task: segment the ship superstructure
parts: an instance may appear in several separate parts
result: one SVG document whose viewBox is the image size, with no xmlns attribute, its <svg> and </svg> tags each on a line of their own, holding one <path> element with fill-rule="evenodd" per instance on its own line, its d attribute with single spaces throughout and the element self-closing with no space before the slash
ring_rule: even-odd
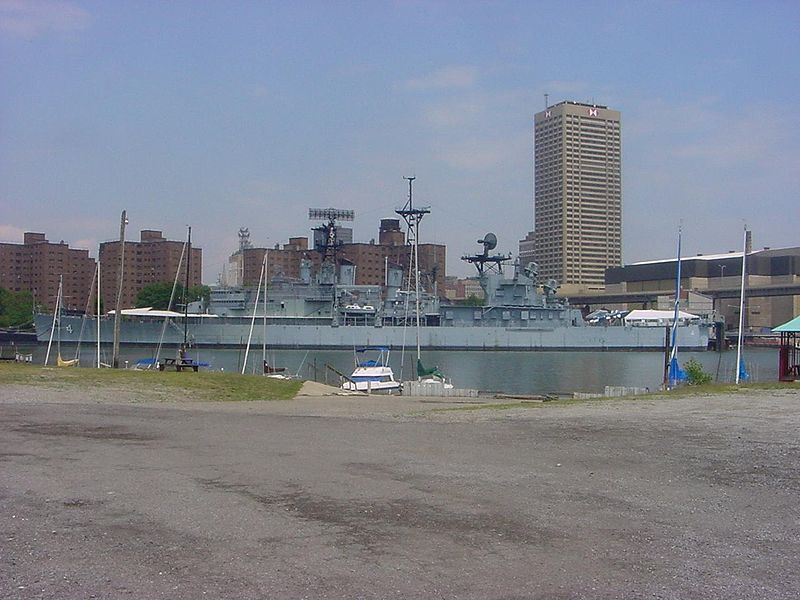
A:
<svg viewBox="0 0 800 600">
<path fill-rule="evenodd" d="M 246 343 L 252 318 L 265 321 L 266 327 L 255 327 L 252 344 L 261 344 L 263 334 L 267 345 L 274 348 L 351 349 L 356 346 L 411 347 L 418 314 L 421 347 L 425 349 L 480 350 L 663 350 L 664 334 L 662 327 L 636 327 L 623 322 L 591 325 L 584 320 L 581 311 L 556 295 L 557 285 L 552 281 L 539 281 L 535 262 L 522 265 L 507 255 L 490 254 L 498 242 L 491 233 L 482 239 L 483 253 L 463 258 L 476 266 L 486 299 L 482 306 L 442 304 L 437 297 L 420 288 L 418 313 L 416 291 L 405 289 L 403 268 L 398 265 L 387 265 L 386 285 L 355 285 L 354 265 L 325 261 L 314 274 L 310 260 L 302 260 L 299 278 L 274 277 L 255 306 L 256 288 L 220 287 L 212 290 L 209 302 L 190 304 L 185 323 L 189 344 L 197 346 L 238 347 Z M 163 328 L 163 317 L 148 316 L 148 311 L 125 311 L 121 336 L 122 343 L 156 345 L 163 329 L 166 333 L 165 344 L 179 344 L 183 341 L 184 316 L 173 316 L 170 327 Z M 682 347 L 704 351 L 708 343 L 708 327 L 697 318 L 680 323 Z M 74 316 L 62 319 L 62 341 L 78 341 L 78 331 L 83 331 L 82 342 L 94 341 L 94 322 Z M 48 314 L 36 318 L 38 338 L 47 340 L 52 319 Z M 110 327 L 101 328 L 103 342 L 110 341 Z"/>
</svg>

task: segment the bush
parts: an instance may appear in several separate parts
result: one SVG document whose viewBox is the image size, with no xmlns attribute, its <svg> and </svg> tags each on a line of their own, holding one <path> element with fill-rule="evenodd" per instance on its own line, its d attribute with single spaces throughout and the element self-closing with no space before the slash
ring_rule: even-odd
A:
<svg viewBox="0 0 800 600">
<path fill-rule="evenodd" d="M 683 365 L 687 376 L 687 385 L 704 385 L 712 382 L 712 376 L 704 370 L 701 364 L 693 358 Z"/>
</svg>

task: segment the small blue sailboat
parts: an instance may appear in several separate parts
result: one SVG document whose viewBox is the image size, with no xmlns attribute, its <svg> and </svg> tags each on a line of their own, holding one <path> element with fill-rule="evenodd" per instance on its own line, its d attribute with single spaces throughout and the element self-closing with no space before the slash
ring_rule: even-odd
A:
<svg viewBox="0 0 800 600">
<path fill-rule="evenodd" d="M 668 389 L 672 389 L 681 383 L 687 381 L 687 375 L 685 371 L 680 368 L 677 357 L 678 351 L 678 326 L 680 311 L 681 279 L 681 228 L 679 227 L 677 254 L 676 285 L 673 320 L 671 331 L 671 348 L 668 375 Z"/>
<path fill-rule="evenodd" d="M 737 349 L 737 357 L 735 381 L 737 385 L 741 382 L 749 380 L 749 374 L 746 368 L 742 355 L 743 333 L 744 320 L 746 268 L 747 238 L 747 230 L 745 225 L 744 235 L 742 259 L 740 299 L 738 332 Z"/>
</svg>

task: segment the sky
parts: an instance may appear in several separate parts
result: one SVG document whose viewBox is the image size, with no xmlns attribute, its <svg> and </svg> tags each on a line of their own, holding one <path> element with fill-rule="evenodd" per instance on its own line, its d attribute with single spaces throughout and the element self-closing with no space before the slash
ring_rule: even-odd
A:
<svg viewBox="0 0 800 600">
<path fill-rule="evenodd" d="M 99 242 L 118 239 L 121 210 L 128 210 L 127 239 L 138 240 L 141 229 L 160 229 L 170 239 L 184 239 L 191 225 L 193 244 L 203 249 L 204 283 L 215 283 L 228 256 L 238 248 L 238 228 L 248 226 L 254 246 L 270 246 L 310 233 L 309 208 L 353 208 L 355 241 L 377 238 L 380 218 L 392 218 L 407 196 L 406 176 L 414 176 L 414 203 L 432 208 L 421 224 L 421 241 L 447 244 L 449 275 L 472 274 L 459 257 L 480 249 L 476 241 L 489 231 L 498 234 L 498 250 L 517 254 L 519 241 L 533 228 L 533 115 L 544 108 L 545 99 L 595 102 L 622 112 L 623 166 L 623 262 L 674 257 L 679 226 L 684 256 L 740 250 L 744 226 L 752 230 L 755 248 L 800 246 L 800 5 L 793 1 L 656 2 L 342 1 L 327 2 L 0 0 L 0 242 L 21 242 L 24 231 L 36 231 L 97 255 Z"/>
</svg>

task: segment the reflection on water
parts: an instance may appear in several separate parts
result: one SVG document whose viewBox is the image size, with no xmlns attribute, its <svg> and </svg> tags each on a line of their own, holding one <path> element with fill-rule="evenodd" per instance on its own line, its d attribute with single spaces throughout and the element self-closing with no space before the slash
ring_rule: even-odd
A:
<svg viewBox="0 0 800 600">
<path fill-rule="evenodd" d="M 664 355 L 657 352 L 465 352 L 436 351 L 423 353 L 423 363 L 428 367 L 436 365 L 451 379 L 456 387 L 508 393 L 531 394 L 569 392 L 602 392 L 606 385 L 647 387 L 656 390 L 662 383 Z M 267 352 L 267 362 L 273 366 L 282 366 L 305 379 L 315 379 L 337 385 L 336 375 L 325 368 L 326 363 L 345 374 L 352 373 L 354 362 L 353 353 L 348 351 L 281 350 Z M 736 351 L 721 352 L 684 352 L 679 355 L 679 362 L 683 364 L 693 357 L 720 382 L 730 382 L 734 380 Z M 744 356 L 752 381 L 777 382 L 778 349 L 753 348 L 745 350 Z M 201 349 L 189 352 L 195 360 L 209 362 L 211 369 L 229 372 L 241 372 L 245 351 L 234 349 Z M 397 378 L 407 379 L 414 377 L 416 360 L 413 352 L 396 350 L 391 353 L 390 362 Z M 121 346 L 121 366 L 133 366 L 137 360 L 153 356 L 155 349 Z M 262 348 L 251 348 L 247 363 L 247 373 L 260 371 Z M 95 366 L 97 349 L 83 344 L 80 351 L 81 365 Z M 46 344 L 34 348 L 34 362 L 42 365 L 46 351 Z M 76 346 L 62 346 L 62 358 L 74 358 Z M 101 348 L 101 362 L 110 363 L 111 347 Z M 162 357 L 174 357 L 176 349 L 172 347 L 162 350 Z M 51 363 L 55 360 L 51 351 Z"/>
</svg>

